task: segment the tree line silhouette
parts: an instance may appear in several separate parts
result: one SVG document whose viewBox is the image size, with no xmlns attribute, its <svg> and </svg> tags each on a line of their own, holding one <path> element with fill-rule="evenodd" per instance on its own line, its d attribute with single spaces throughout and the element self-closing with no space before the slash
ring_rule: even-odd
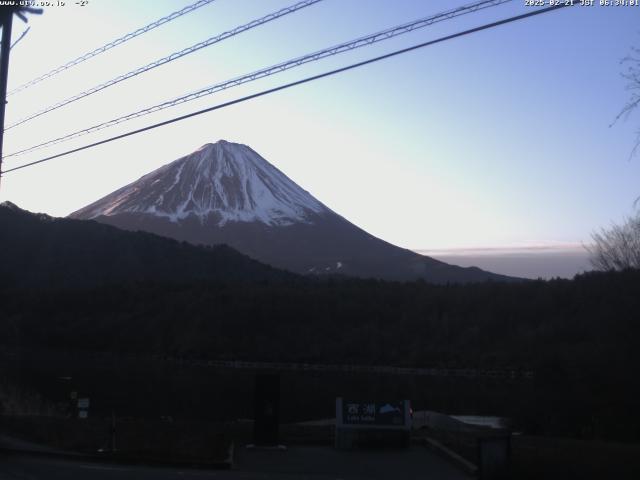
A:
<svg viewBox="0 0 640 480">
<path fill-rule="evenodd" d="M 263 266 L 226 247 L 204 249 L 141 233 L 128 233 L 91 222 L 45 219 L 17 213 L 30 228 L 8 234 L 8 228 L 0 229 L 2 284 L 0 291 L 0 346 L 23 348 L 158 354 L 181 358 L 224 359 L 465 368 L 520 368 L 534 371 L 531 390 L 516 411 L 527 431 L 629 439 L 640 439 L 640 417 L 637 413 L 640 383 L 635 371 L 640 364 L 638 312 L 640 308 L 640 270 L 585 273 L 570 280 L 434 285 L 420 281 L 403 283 L 335 277 L 305 278 Z M 163 267 L 152 264 L 167 261 Z"/>
</svg>

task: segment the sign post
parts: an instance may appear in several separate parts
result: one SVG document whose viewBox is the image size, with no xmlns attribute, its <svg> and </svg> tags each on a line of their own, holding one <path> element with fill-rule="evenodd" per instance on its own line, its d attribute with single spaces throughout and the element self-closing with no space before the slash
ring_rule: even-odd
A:
<svg viewBox="0 0 640 480">
<path fill-rule="evenodd" d="M 78 398 L 77 401 L 78 414 L 78 418 L 83 419 L 89 418 L 88 417 L 88 411 L 90 403 L 90 399 L 88 398 Z"/>
<path fill-rule="evenodd" d="M 409 400 L 392 401 L 356 400 L 339 397 L 336 400 L 336 425 L 335 448 L 349 449 L 355 446 L 370 443 L 378 443 L 408 446 L 410 441 L 411 421 L 411 412 Z"/>
<path fill-rule="evenodd" d="M 257 374 L 255 380 L 254 419 L 254 442 L 256 446 L 277 446 L 279 442 L 280 386 L 280 378 L 279 374 Z"/>
</svg>

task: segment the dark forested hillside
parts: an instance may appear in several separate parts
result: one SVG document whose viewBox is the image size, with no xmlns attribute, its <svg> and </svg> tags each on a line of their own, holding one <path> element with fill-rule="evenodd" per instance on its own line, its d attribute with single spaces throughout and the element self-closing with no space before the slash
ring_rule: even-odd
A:
<svg viewBox="0 0 640 480">
<path fill-rule="evenodd" d="M 144 281 L 167 282 L 179 282 L 199 280 L 251 281 L 282 280 L 293 276 L 259 263 L 226 246 L 198 247 L 142 232 L 126 232 L 97 222 L 55 218 L 22 210 L 12 204 L 4 203 L 0 209 L 0 287 L 73 288 Z"/>
<path fill-rule="evenodd" d="M 640 308 L 640 271 L 585 274 L 573 280 L 538 281 L 521 284 L 480 284 L 461 286 L 434 286 L 422 282 L 406 283 L 338 279 L 283 283 L 265 282 L 241 285 L 227 282 L 169 284 L 147 283 L 80 290 L 17 290 L 0 292 L 0 345 L 11 348 L 136 353 L 184 358 L 374 364 L 409 366 L 438 366 L 489 369 L 507 367 L 534 371 L 532 389 L 524 404 L 512 407 L 532 432 L 583 434 L 585 427 L 614 438 L 640 438 L 640 420 L 636 412 L 640 383 L 636 373 L 640 361 L 638 312 Z"/>
<path fill-rule="evenodd" d="M 592 273 L 565 280 L 457 285 L 432 285 L 422 281 L 406 283 L 340 278 L 303 278 L 268 268 L 227 248 L 200 248 L 141 233 L 129 233 L 91 222 L 42 218 L 17 210 L 0 208 L 2 253 L 0 260 L 0 346 L 11 348 L 136 353 L 186 358 L 432 366 L 488 369 L 495 368 L 524 369 L 534 371 L 533 388 L 520 412 L 532 431 L 544 424 L 546 432 L 577 433 L 588 427 L 616 438 L 640 438 L 640 420 L 636 412 L 640 386 L 636 372 L 640 364 L 640 271 Z"/>
<path fill-rule="evenodd" d="M 640 306 L 640 271 L 583 275 L 573 280 L 540 281 L 523 284 L 490 284 L 435 286 L 421 282 L 409 283 L 338 279 L 280 283 L 260 282 L 238 286 L 229 282 L 201 283 L 144 283 L 79 290 L 23 290 L 5 291 L 0 300 L 1 342 L 12 342 L 11 330 L 20 329 L 22 342 L 37 346 L 127 351 L 162 352 L 186 356 L 284 360 L 333 361 L 406 365 L 493 366 L 522 366 L 528 368 L 546 362 L 560 362 L 566 365 L 609 363 L 623 364 L 636 358 L 640 327 L 636 319 Z"/>
<path fill-rule="evenodd" d="M 0 343 L 15 342 L 17 331 L 25 344 L 49 347 L 131 351 L 162 352 L 190 356 L 248 358 L 258 360 L 296 360 L 463 366 L 522 366 L 528 368 L 546 362 L 559 362 L 564 365 L 625 364 L 636 358 L 636 346 L 640 329 L 636 320 L 640 305 L 640 273 L 636 271 L 585 274 L 573 280 L 536 281 L 512 284 L 491 282 L 465 285 L 431 285 L 421 281 L 406 283 L 340 278 L 308 279 L 272 269 L 223 246 L 212 248 L 196 247 L 144 233 L 125 232 L 93 222 L 55 219 L 5 207 L 0 209 L 0 280 L 5 287 L 0 294 Z"/>
</svg>

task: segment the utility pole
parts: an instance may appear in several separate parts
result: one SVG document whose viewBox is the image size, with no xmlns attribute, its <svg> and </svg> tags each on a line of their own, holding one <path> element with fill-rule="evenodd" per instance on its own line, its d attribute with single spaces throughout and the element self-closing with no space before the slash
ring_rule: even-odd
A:
<svg viewBox="0 0 640 480">
<path fill-rule="evenodd" d="M 2 28 L 2 42 L 0 50 L 0 183 L 2 178 L 2 167 L 4 136 L 5 114 L 8 78 L 9 62 L 9 58 L 11 47 L 11 39 L 13 16 L 15 13 L 23 22 L 27 23 L 26 14 L 41 14 L 43 9 L 24 6 L 19 6 L 17 1 L 13 1 L 10 5 L 0 6 L 0 20 Z"/>
<path fill-rule="evenodd" d="M 4 134 L 5 116 L 6 99 L 8 75 L 9 63 L 9 58 L 11 46 L 11 37 L 14 8 L 5 8 L 0 9 L 2 28 L 2 41 L 0 55 L 0 183 L 2 175 L 2 162 Z"/>
</svg>

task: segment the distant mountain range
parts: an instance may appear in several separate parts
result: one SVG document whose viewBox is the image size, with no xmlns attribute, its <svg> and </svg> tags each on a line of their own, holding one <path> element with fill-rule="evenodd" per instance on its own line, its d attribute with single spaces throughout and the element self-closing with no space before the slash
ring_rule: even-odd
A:
<svg viewBox="0 0 640 480">
<path fill-rule="evenodd" d="M 132 231 L 141 230 L 198 245 L 226 244 L 263 263 L 301 274 L 338 274 L 394 280 L 409 280 L 422 279 L 434 283 L 457 282 L 461 283 L 490 280 L 505 281 L 514 279 L 472 267 L 465 268 L 454 266 L 391 244 L 373 236 L 348 221 L 328 208 L 249 147 L 221 140 L 213 144 L 209 144 L 142 177 L 138 180 L 71 214 L 70 218 L 96 221 Z"/>
</svg>

